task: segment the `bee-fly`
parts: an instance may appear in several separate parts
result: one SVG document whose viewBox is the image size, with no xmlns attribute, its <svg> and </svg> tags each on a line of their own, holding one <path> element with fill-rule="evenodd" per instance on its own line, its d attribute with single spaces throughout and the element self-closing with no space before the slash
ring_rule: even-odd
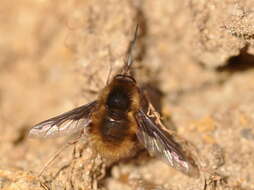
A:
<svg viewBox="0 0 254 190">
<path fill-rule="evenodd" d="M 174 135 L 163 125 L 159 116 L 148 99 L 143 91 L 139 88 L 135 79 L 130 72 L 131 66 L 133 62 L 132 57 L 132 50 L 136 41 L 138 29 L 138 26 L 135 32 L 134 38 L 131 42 L 129 49 L 127 58 L 121 71 L 113 77 L 109 83 L 101 92 L 98 99 L 92 102 L 74 109 L 70 111 L 42 122 L 34 126 L 30 131 L 30 135 L 42 137 L 54 137 L 64 135 L 69 135 L 78 132 L 88 134 L 92 148 L 104 157 L 113 160 L 119 160 L 133 155 L 136 151 L 139 145 L 143 145 L 151 154 L 163 159 L 170 165 L 188 175 L 193 176 L 197 176 L 199 172 L 193 160 L 190 156 L 175 139 Z"/>
</svg>

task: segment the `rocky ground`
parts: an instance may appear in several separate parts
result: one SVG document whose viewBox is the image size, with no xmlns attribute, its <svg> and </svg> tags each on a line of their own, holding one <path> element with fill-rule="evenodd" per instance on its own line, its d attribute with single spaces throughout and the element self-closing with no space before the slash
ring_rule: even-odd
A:
<svg viewBox="0 0 254 190">
<path fill-rule="evenodd" d="M 83 189 L 136 190 L 178 190 L 217 189 L 254 190 L 254 55 L 254 0 L 201 1 L 195 0 L 184 1 L 162 0 L 153 1 L 115 0 L 72 1 L 28 0 L 12 1 L 2 0 L 0 8 L 0 121 L 0 190 Z M 117 163 L 105 170 L 103 162 L 99 157 L 92 159 L 93 152 L 86 144 L 85 138 L 75 146 L 68 146 L 49 166 L 39 178 L 38 175 L 41 170 L 59 148 L 65 145 L 71 138 L 41 139 L 32 139 L 27 137 L 28 130 L 36 123 L 90 101 L 96 98 L 96 91 L 103 88 L 111 66 L 114 72 L 122 66 L 125 54 L 137 23 L 140 23 L 140 32 L 137 46 L 135 67 L 136 77 L 140 84 L 148 84 L 160 98 L 156 98 L 156 104 L 160 104 L 160 111 L 166 123 L 172 121 L 178 134 L 188 140 L 196 147 L 201 165 L 203 169 L 201 177 L 197 179 L 186 176 L 156 159 L 141 155 L 134 159 Z"/>
</svg>

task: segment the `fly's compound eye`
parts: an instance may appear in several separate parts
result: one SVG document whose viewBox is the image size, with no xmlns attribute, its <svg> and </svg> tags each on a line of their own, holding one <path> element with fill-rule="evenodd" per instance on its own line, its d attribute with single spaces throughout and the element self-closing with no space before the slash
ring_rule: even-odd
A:
<svg viewBox="0 0 254 190">
<path fill-rule="evenodd" d="M 123 75 L 119 74 L 120 75 L 116 75 L 115 78 L 117 80 L 129 82 L 134 83 L 136 83 L 136 80 L 131 76 L 127 75 Z"/>
</svg>

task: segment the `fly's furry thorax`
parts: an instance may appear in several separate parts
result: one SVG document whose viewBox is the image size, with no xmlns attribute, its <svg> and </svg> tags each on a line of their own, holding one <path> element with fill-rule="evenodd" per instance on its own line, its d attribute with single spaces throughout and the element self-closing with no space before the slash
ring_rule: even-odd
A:
<svg viewBox="0 0 254 190">
<path fill-rule="evenodd" d="M 116 100 L 117 102 L 117 98 L 121 98 L 122 97 L 117 103 L 119 104 L 122 99 L 123 102 L 129 103 L 128 106 L 124 107 L 120 107 L 119 111 L 128 112 L 137 111 L 140 105 L 140 95 L 138 87 L 137 87 L 135 79 L 132 76 L 128 75 L 116 75 L 110 83 L 111 84 L 107 85 L 101 93 L 99 99 L 101 104 L 103 105 L 107 105 L 107 109 L 111 109 L 115 106 L 109 103 L 114 103 L 114 101 L 112 102 L 106 102 L 109 100 Z"/>
</svg>

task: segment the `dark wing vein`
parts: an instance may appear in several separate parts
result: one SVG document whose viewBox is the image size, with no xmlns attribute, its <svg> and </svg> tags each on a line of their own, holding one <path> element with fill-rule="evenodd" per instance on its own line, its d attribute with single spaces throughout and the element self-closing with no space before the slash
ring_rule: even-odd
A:
<svg viewBox="0 0 254 190">
<path fill-rule="evenodd" d="M 94 109 L 97 103 L 98 102 L 94 101 L 90 103 L 76 108 L 72 110 L 55 117 L 51 118 L 40 123 L 31 128 L 32 129 L 28 132 L 30 136 L 39 137 L 55 137 L 59 136 L 70 135 L 77 132 L 81 130 L 85 127 L 89 125 L 90 121 L 90 116 Z"/>
<path fill-rule="evenodd" d="M 199 176 L 198 171 L 193 161 L 194 160 L 189 160 L 178 143 L 174 141 L 172 135 L 157 124 L 148 116 L 141 110 L 139 110 L 136 115 L 136 119 L 139 126 L 138 133 L 137 131 L 137 136 L 139 140 L 145 147 L 151 155 L 156 156 L 160 158 L 173 167 L 177 169 L 190 176 Z"/>
</svg>

